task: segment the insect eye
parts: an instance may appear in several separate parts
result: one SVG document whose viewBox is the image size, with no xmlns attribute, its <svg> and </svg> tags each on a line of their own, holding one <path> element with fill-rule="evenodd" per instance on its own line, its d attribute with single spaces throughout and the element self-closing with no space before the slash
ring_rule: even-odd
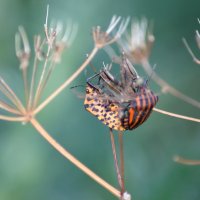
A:
<svg viewBox="0 0 200 200">
<path fill-rule="evenodd" d="M 90 93 L 89 89 L 86 89 L 86 92 L 87 94 Z"/>
</svg>

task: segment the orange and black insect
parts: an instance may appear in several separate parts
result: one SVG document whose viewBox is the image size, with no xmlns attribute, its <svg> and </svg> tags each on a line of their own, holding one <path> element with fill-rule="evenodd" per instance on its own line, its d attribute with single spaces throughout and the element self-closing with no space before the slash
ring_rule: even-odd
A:
<svg viewBox="0 0 200 200">
<path fill-rule="evenodd" d="M 127 130 L 131 130 L 136 128 L 146 121 L 147 119 L 150 115 L 154 106 L 155 106 L 158 100 L 158 98 L 154 93 L 143 86 L 142 91 L 132 100 L 128 106 L 123 109 L 123 114 L 121 117 L 121 122 L 123 127 Z"/>
<path fill-rule="evenodd" d="M 107 95 L 101 92 L 100 88 L 98 88 L 94 86 L 89 82 L 87 82 L 86 90 L 86 94 L 84 104 L 85 109 L 98 118 L 99 120 L 110 128 L 117 130 L 121 130 L 122 131 L 126 129 L 122 126 L 122 123 L 119 117 L 119 105 L 110 102 L 110 101 Z"/>
<path fill-rule="evenodd" d="M 136 128 L 146 121 L 150 115 L 154 106 L 155 106 L 159 98 L 150 90 L 149 90 L 146 83 L 137 83 L 139 78 L 134 68 L 130 64 L 126 58 L 122 63 L 121 68 L 122 73 L 119 81 L 105 68 L 99 73 L 88 79 L 86 89 L 86 95 L 84 103 L 85 109 L 95 116 L 106 125 L 111 128 L 117 130 L 123 131 L 124 130 L 131 130 Z M 94 86 L 90 81 L 92 79 L 98 76 L 99 78 L 98 84 Z"/>
</svg>

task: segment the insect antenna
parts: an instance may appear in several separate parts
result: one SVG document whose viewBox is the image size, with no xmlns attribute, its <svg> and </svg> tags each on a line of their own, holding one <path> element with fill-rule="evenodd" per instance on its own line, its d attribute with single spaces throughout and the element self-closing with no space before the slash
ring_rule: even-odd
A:
<svg viewBox="0 0 200 200">
<path fill-rule="evenodd" d="M 83 99 L 81 98 L 85 98 L 85 93 L 84 92 L 80 92 L 75 89 L 81 87 L 85 89 L 85 86 L 83 85 L 77 85 L 75 86 L 70 87 L 70 89 L 72 92 L 73 93 L 77 96 L 77 97 Z"/>
<path fill-rule="evenodd" d="M 148 75 L 147 78 L 145 82 L 145 85 L 148 86 L 150 81 L 151 81 L 153 75 L 156 68 L 156 64 L 154 64 L 152 68 L 152 70 L 150 74 L 149 73 L 149 77 Z"/>
</svg>

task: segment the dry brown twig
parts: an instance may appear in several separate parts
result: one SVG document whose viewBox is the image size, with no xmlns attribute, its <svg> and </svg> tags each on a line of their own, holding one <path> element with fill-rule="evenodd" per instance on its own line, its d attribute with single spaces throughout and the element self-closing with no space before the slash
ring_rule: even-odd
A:
<svg viewBox="0 0 200 200">
<path fill-rule="evenodd" d="M 193 160 L 184 158 L 176 155 L 176 156 L 173 157 L 174 162 L 180 163 L 181 164 L 193 166 L 200 165 L 200 160 Z"/>
<path fill-rule="evenodd" d="M 185 46 L 192 58 L 195 63 L 199 65 L 200 63 L 200 59 L 197 58 L 190 47 L 185 38 L 182 39 Z M 200 34 L 198 30 L 196 30 L 195 36 L 197 45 L 200 50 Z M 198 22 L 200 25 L 200 20 L 198 17 Z"/>
</svg>

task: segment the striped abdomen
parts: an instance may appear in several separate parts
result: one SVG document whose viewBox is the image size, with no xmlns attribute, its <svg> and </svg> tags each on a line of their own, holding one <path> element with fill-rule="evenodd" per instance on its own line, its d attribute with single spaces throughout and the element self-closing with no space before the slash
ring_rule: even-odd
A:
<svg viewBox="0 0 200 200">
<path fill-rule="evenodd" d="M 158 96 L 157 96 L 151 91 L 144 91 L 144 92 L 137 96 L 131 101 L 129 106 L 128 107 L 124 109 L 124 114 L 122 118 L 121 117 L 122 126 L 127 130 L 131 130 L 136 128 L 144 122 L 149 116 L 153 108 L 156 104 L 158 100 Z"/>
</svg>

